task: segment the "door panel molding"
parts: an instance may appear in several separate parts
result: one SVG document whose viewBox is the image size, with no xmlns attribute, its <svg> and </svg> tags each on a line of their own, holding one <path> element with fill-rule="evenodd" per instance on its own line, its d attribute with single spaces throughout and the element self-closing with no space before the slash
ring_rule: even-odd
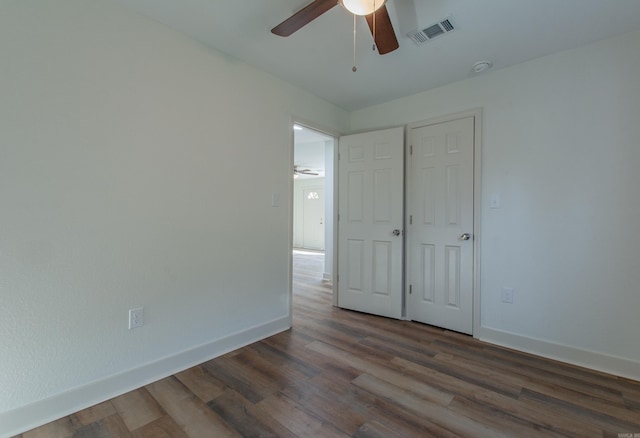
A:
<svg viewBox="0 0 640 438">
<path fill-rule="evenodd" d="M 402 318 L 403 304 L 404 255 L 402 229 L 404 218 L 404 129 L 399 127 L 341 137 L 339 147 L 339 178 L 338 203 L 339 207 L 338 238 L 338 303 L 339 307 L 395 318 Z"/>
<path fill-rule="evenodd" d="M 411 144 L 411 135 L 414 129 L 473 117 L 473 229 L 472 294 L 473 300 L 472 309 L 472 333 L 476 338 L 480 331 L 481 312 L 480 265 L 481 234 L 482 166 L 482 108 L 475 108 L 469 110 L 427 119 L 406 125 L 405 136 L 405 193 L 406 203 L 405 208 L 406 216 L 407 243 L 405 247 L 405 284 L 411 285 L 411 246 L 409 242 L 412 237 L 412 221 L 418 219 L 411 215 L 410 209 L 415 195 L 411 190 L 412 172 L 412 155 L 420 154 L 426 157 L 434 154 L 434 141 L 427 139 L 420 144 Z M 456 137 L 446 137 L 446 149 L 449 154 L 456 154 L 458 146 Z M 408 286 L 405 290 L 405 306 L 403 314 L 405 318 L 409 317 L 408 307 L 411 303 L 409 296 L 410 290 Z M 449 205 L 447 220 L 456 221 L 458 210 L 455 205 Z M 417 291 L 415 285 L 410 293 L 422 295 L 424 297 L 433 297 L 428 287 Z M 424 247 L 420 250 L 422 260 L 417 262 L 423 264 L 428 262 L 431 266 L 432 261 L 425 260 L 426 252 Z M 426 184 L 430 172 L 423 171 L 422 184 Z M 435 218 L 424 216 L 425 219 L 435 220 Z M 450 296 L 455 303 L 455 294 Z"/>
</svg>

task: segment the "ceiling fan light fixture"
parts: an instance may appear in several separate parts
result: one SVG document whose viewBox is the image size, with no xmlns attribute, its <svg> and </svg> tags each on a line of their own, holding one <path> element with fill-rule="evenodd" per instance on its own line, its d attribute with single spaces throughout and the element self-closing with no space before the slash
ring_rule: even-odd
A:
<svg viewBox="0 0 640 438">
<path fill-rule="evenodd" d="M 350 12 L 355 15 L 362 16 L 370 15 L 382 7 L 386 2 L 386 0 L 341 0 L 340 2 L 344 8 Z"/>
</svg>

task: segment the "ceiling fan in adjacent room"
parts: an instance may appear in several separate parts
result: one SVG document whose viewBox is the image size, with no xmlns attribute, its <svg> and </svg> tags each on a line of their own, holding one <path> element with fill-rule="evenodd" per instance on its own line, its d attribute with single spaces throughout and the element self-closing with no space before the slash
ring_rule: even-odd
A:
<svg viewBox="0 0 640 438">
<path fill-rule="evenodd" d="M 318 176 L 319 174 L 320 173 L 314 172 L 310 169 L 299 169 L 299 165 L 294 165 L 294 178 L 296 178 L 300 176 L 301 175 Z"/>
<path fill-rule="evenodd" d="M 308 5 L 272 29 L 271 32 L 277 35 L 285 37 L 289 36 L 323 14 L 339 4 L 356 16 L 365 16 L 375 42 L 374 48 L 382 55 L 396 50 L 399 46 L 386 6 L 385 7 L 386 0 L 315 0 Z"/>
</svg>

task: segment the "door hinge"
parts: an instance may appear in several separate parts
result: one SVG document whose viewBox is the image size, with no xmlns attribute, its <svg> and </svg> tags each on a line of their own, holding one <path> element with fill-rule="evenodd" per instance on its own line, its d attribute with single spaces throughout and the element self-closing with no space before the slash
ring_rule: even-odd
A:
<svg viewBox="0 0 640 438">
<path fill-rule="evenodd" d="M 409 285 L 409 294 L 412 294 L 412 285 Z"/>
<path fill-rule="evenodd" d="M 411 214 L 409 217 L 409 224 L 412 225 L 413 221 L 413 217 Z"/>
<path fill-rule="evenodd" d="M 410 145 L 410 155 L 414 154 L 413 153 L 413 147 L 414 146 Z"/>
</svg>

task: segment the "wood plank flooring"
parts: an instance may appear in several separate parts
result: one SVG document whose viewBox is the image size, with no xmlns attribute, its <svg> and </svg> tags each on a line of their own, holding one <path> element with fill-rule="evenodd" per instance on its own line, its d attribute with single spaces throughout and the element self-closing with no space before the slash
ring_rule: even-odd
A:
<svg viewBox="0 0 640 438">
<path fill-rule="evenodd" d="M 640 383 L 485 344 L 463 335 L 420 324 L 386 319 L 332 308 L 330 288 L 322 280 L 322 254 L 296 253 L 294 257 L 294 320 L 293 329 L 23 434 L 19 438 L 47 437 L 288 437 L 627 437 L 640 436 Z"/>
</svg>

